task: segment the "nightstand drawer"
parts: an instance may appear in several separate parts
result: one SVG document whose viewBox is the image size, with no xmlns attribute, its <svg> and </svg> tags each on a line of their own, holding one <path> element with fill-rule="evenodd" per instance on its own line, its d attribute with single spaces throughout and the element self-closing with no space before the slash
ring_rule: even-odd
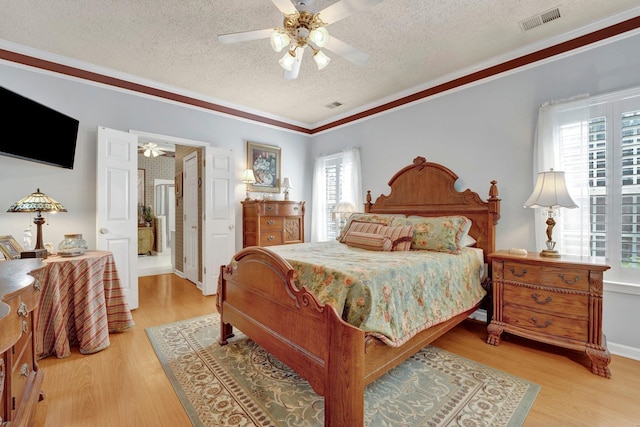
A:
<svg viewBox="0 0 640 427">
<path fill-rule="evenodd" d="M 514 305 L 526 308 L 530 308 L 537 311 L 542 311 L 554 314 L 559 314 L 571 317 L 587 319 L 588 315 L 588 294 L 580 295 L 536 289 L 518 285 L 504 284 L 504 307 Z"/>
<path fill-rule="evenodd" d="M 546 334 L 553 337 L 562 337 L 572 339 L 583 342 L 587 340 L 588 323 L 588 319 L 575 319 L 547 313 L 534 311 L 511 305 L 505 305 L 503 309 L 503 321 L 511 325 L 532 331 L 537 333 Z"/>
<path fill-rule="evenodd" d="M 576 290 L 589 291 L 589 283 L 588 270 L 584 269 L 558 268 L 521 263 L 504 262 L 504 280 L 523 283 L 530 283 Z"/>
</svg>

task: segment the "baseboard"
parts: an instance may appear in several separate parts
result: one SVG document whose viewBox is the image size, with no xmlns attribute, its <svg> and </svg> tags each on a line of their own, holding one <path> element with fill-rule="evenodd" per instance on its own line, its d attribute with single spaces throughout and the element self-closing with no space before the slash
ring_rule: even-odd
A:
<svg viewBox="0 0 640 427">
<path fill-rule="evenodd" d="M 640 361 L 640 349 L 615 343 L 607 342 L 607 348 L 609 349 L 610 353 L 614 354 L 618 356 L 624 357 Z"/>
</svg>

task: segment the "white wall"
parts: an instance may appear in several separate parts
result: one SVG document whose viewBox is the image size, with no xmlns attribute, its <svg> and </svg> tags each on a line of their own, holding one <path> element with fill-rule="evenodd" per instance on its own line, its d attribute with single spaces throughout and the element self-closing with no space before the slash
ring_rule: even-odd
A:
<svg viewBox="0 0 640 427">
<path fill-rule="evenodd" d="M 38 188 L 64 205 L 69 212 L 49 215 L 48 224 L 43 226 L 43 240 L 57 245 L 66 233 L 81 233 L 91 248 L 96 245 L 95 209 L 97 126 L 103 126 L 123 131 L 135 130 L 207 142 L 214 146 L 232 149 L 235 154 L 235 166 L 237 178 L 236 197 L 238 203 L 245 198 L 245 186 L 239 181 L 246 164 L 246 141 L 252 141 L 281 147 L 282 163 L 281 174 L 291 179 L 295 187 L 291 192 L 291 199 L 304 199 L 310 190 L 307 178 L 310 137 L 272 128 L 154 99 L 12 66 L 0 63 L 0 85 L 70 116 L 80 120 L 74 169 L 69 170 L 0 155 L 0 235 L 11 234 L 21 244 L 23 229 L 31 223 L 35 242 L 35 228 L 28 214 L 6 213 L 9 206 Z M 35 151 L 45 144 L 55 144 L 55 134 L 50 141 L 34 141 L 29 138 L 29 127 L 39 125 L 26 122 L 26 124 L 15 123 L 11 126 L 24 126 L 24 139 L 16 144 L 32 144 Z M 238 249 L 242 247 L 241 209 L 236 214 L 236 244 Z"/>
<path fill-rule="evenodd" d="M 449 167 L 460 177 L 459 189 L 470 188 L 487 198 L 490 180 L 497 179 L 502 201 L 502 217 L 498 227 L 497 244 L 499 248 L 524 247 L 533 250 L 535 218 L 533 212 L 521 206 L 532 190 L 534 172 L 532 168 L 533 137 L 538 107 L 544 101 L 569 97 L 586 92 L 595 95 L 640 85 L 640 34 L 554 61 L 550 61 L 473 86 L 432 98 L 401 109 L 311 137 L 278 130 L 126 93 L 0 64 L 0 85 L 34 99 L 80 120 L 76 167 L 71 171 L 0 156 L 0 207 L 10 205 L 38 187 L 65 205 L 70 212 L 57 215 L 44 228 L 44 241 L 58 243 L 67 232 L 82 233 L 91 246 L 95 246 L 95 150 L 96 128 L 100 125 L 125 131 L 131 129 L 202 141 L 234 150 L 238 180 L 237 201 L 244 199 L 244 187 L 239 181 L 245 162 L 246 140 L 282 146 L 283 176 L 288 176 L 293 181 L 292 200 L 307 200 L 307 236 L 311 219 L 311 185 L 314 156 L 323 153 L 334 153 L 346 147 L 357 146 L 361 148 L 363 167 L 363 188 L 372 190 L 374 197 L 388 192 L 387 182 L 396 171 L 420 155 Z M 634 326 L 640 324 L 640 294 L 605 285 L 604 310 L 604 326 L 611 351 L 640 358 L 640 336 Z M 0 234 L 10 234 L 19 239 L 30 219 L 23 215 L 6 213 L 0 208 Z M 27 125 L 23 143 L 37 145 L 56 141 L 29 141 Z M 241 247 L 241 227 L 237 226 L 237 248 Z M 236 221 L 240 225 L 240 209 Z"/>
<path fill-rule="evenodd" d="M 534 173 L 532 163 L 534 133 L 539 105 L 546 101 L 570 97 L 583 93 L 597 95 L 640 85 L 640 34 L 622 40 L 506 75 L 478 84 L 426 100 L 408 107 L 314 136 L 312 148 L 313 156 L 337 152 L 346 147 L 357 146 L 361 148 L 363 188 L 371 190 L 374 199 L 381 194 L 388 194 L 388 181 L 396 171 L 412 162 L 413 158 L 419 155 L 448 167 L 459 176 L 458 190 L 469 188 L 487 199 L 490 180 L 497 179 L 501 200 L 501 217 L 497 231 L 497 248 L 520 247 L 535 251 L 534 222 L 541 219 L 522 205 L 533 189 Z M 604 306 L 605 316 L 604 327 L 609 339 L 610 350 L 625 354 L 633 353 L 640 360 L 640 336 L 635 325 L 640 324 L 640 296 L 632 289 L 622 297 L 618 286 L 615 294 L 605 285 Z"/>
</svg>

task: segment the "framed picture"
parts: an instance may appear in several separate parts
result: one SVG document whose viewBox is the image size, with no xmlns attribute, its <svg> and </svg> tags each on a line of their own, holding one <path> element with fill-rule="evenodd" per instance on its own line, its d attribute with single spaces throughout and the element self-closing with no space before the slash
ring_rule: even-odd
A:
<svg viewBox="0 0 640 427">
<path fill-rule="evenodd" d="M 253 184 L 248 184 L 249 191 L 258 192 L 274 192 L 276 193 L 280 191 L 281 163 L 281 151 L 280 147 L 265 145 L 251 142 L 247 142 L 247 169 L 253 169 L 256 182 Z"/>
<path fill-rule="evenodd" d="M 183 189 L 183 178 L 182 180 L 183 175 L 182 172 L 175 174 L 174 185 L 175 193 L 177 198 L 178 198 L 182 197 Z"/>
<path fill-rule="evenodd" d="M 145 169 L 138 169 L 137 172 L 137 181 L 138 201 L 138 205 L 146 206 L 145 193 Z"/>
<path fill-rule="evenodd" d="M 4 255 L 5 259 L 16 259 L 20 258 L 20 254 L 23 250 L 16 240 L 10 235 L 0 236 L 0 250 Z"/>
</svg>

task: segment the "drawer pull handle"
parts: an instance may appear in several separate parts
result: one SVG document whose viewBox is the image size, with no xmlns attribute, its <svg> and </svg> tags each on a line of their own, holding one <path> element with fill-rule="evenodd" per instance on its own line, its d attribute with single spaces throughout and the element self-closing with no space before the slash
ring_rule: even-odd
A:
<svg viewBox="0 0 640 427">
<path fill-rule="evenodd" d="M 543 324 L 538 324 L 536 318 L 532 317 L 531 320 L 535 327 L 542 329 L 551 326 L 552 322 L 549 320 L 548 320 Z"/>
<path fill-rule="evenodd" d="M 522 269 L 520 273 L 516 273 L 515 269 L 512 267 L 511 266 L 510 271 L 514 276 L 519 277 L 523 277 L 526 275 L 527 271 L 527 269 Z"/>
<path fill-rule="evenodd" d="M 294 209 L 292 210 L 296 211 L 300 208 L 297 206 L 296 206 L 292 208 Z"/>
<path fill-rule="evenodd" d="M 268 236 L 267 239 L 267 240 L 272 241 L 276 238 L 275 237 L 271 235 L 272 236 Z"/>
<path fill-rule="evenodd" d="M 268 225 L 272 225 L 276 223 L 275 222 L 274 220 L 268 220 L 267 223 Z"/>
<path fill-rule="evenodd" d="M 20 376 L 24 377 L 28 377 L 29 373 L 29 365 L 26 363 L 24 363 L 21 367 L 20 372 Z"/>
<path fill-rule="evenodd" d="M 558 275 L 564 283 L 569 285 L 573 285 L 579 282 L 580 278 L 580 276 L 574 276 L 572 280 L 567 279 L 564 274 L 560 274 Z"/>
<path fill-rule="evenodd" d="M 552 301 L 552 297 L 550 296 L 546 296 L 548 297 L 543 300 L 540 300 L 540 296 L 534 293 L 535 294 L 531 294 L 532 299 L 538 304 L 543 305 L 545 305 L 551 302 Z"/>
<path fill-rule="evenodd" d="M 34 282 L 33 286 L 36 291 L 40 291 L 42 287 L 42 286 L 40 281 L 36 279 Z"/>
<path fill-rule="evenodd" d="M 22 331 L 25 335 L 26 334 L 29 332 L 29 326 L 28 322 L 23 320 L 22 323 Z"/>
<path fill-rule="evenodd" d="M 28 315 L 28 308 L 26 304 L 27 303 L 21 302 L 17 310 L 17 314 L 21 317 L 27 317 Z"/>
<path fill-rule="evenodd" d="M 273 210 L 274 207 L 272 206 L 265 206 L 265 209 L 269 211 L 272 210 Z"/>
</svg>

